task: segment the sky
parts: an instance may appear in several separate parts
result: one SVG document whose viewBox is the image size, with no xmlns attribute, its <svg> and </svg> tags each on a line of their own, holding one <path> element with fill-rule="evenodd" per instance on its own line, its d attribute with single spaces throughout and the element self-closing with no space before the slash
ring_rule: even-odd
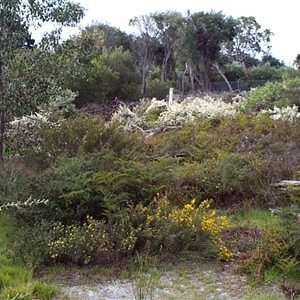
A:
<svg viewBox="0 0 300 300">
<path fill-rule="evenodd" d="M 225 15 L 237 18 L 243 16 L 253 16 L 260 25 L 262 30 L 269 29 L 275 34 L 271 38 L 271 46 L 272 44 L 271 54 L 278 59 L 284 61 L 286 65 L 291 66 L 297 55 L 300 54 L 299 17 L 299 6 L 298 1 L 294 0 L 277 1 L 253 0 L 249 1 L 233 0 L 141 0 L 137 1 L 125 0 L 108 0 L 104 1 L 96 0 L 74 0 L 88 9 L 84 18 L 81 23 L 82 28 L 90 24 L 94 21 L 101 23 L 106 23 L 128 33 L 132 32 L 132 28 L 128 25 L 129 20 L 137 16 L 156 12 L 175 11 L 185 14 L 189 9 L 192 13 L 201 11 L 208 12 L 213 11 L 217 12 L 222 11 Z M 65 34 L 73 33 L 69 31 Z"/>
</svg>

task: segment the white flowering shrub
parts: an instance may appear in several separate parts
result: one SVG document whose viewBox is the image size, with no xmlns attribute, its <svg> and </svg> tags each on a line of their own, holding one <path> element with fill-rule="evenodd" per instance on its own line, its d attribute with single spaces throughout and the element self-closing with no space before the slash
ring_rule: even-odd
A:
<svg viewBox="0 0 300 300">
<path fill-rule="evenodd" d="M 36 115 L 24 116 L 20 118 L 16 118 L 7 125 L 6 131 L 4 136 L 5 142 L 5 150 L 7 154 L 19 154 L 20 150 L 30 144 L 36 144 L 40 142 L 40 137 L 33 132 L 35 127 L 42 122 L 47 122 L 49 117 L 45 114 L 34 114 Z"/>
<path fill-rule="evenodd" d="M 142 115 L 131 111 L 125 106 L 121 106 L 111 119 L 112 122 L 118 122 L 122 125 L 124 129 L 130 130 L 137 126 L 144 128 L 150 128 L 162 126 L 168 126 L 181 125 L 185 123 L 192 122 L 199 118 L 208 118 L 227 117 L 234 118 L 237 113 L 241 111 L 245 98 L 241 96 L 237 96 L 233 98 L 231 103 L 227 103 L 220 98 L 214 98 L 210 96 L 204 96 L 203 98 L 195 97 L 189 97 L 180 102 L 174 102 L 170 107 L 165 100 L 158 100 L 154 98 L 148 103 L 148 107 L 142 111 Z M 161 111 L 157 118 L 151 121 L 149 117 L 149 113 L 159 111 L 160 108 Z M 145 101 L 141 104 L 145 106 Z M 135 111 L 139 111 L 138 106 Z"/>
<path fill-rule="evenodd" d="M 213 98 L 209 96 L 205 96 L 202 98 L 192 98 L 190 97 L 185 99 L 180 103 L 176 103 L 176 102 L 160 115 L 159 122 L 163 125 L 180 125 L 188 122 L 192 122 L 199 118 L 207 118 L 211 119 L 219 117 L 229 117 L 234 118 L 236 114 L 239 110 L 243 102 L 238 101 L 234 101 L 231 103 L 227 103 L 220 99 Z"/>
<path fill-rule="evenodd" d="M 31 115 L 16 118 L 10 122 L 6 126 L 6 131 L 4 136 L 5 140 L 5 150 L 7 154 L 16 154 L 20 152 L 25 147 L 29 145 L 39 144 L 41 142 L 41 138 L 34 132 L 34 128 L 38 127 L 41 123 L 45 123 L 51 122 L 58 117 L 61 118 L 68 117 L 76 114 L 75 104 L 73 103 L 78 93 L 75 93 L 70 90 L 59 89 L 56 95 L 50 99 L 49 103 L 43 105 L 39 108 L 39 112 Z"/>
<path fill-rule="evenodd" d="M 112 126 L 113 124 L 117 124 L 126 131 L 130 131 L 137 126 L 143 126 L 143 118 L 139 116 L 139 115 L 132 111 L 126 106 L 124 105 L 120 105 L 118 109 L 112 116 L 110 122 L 107 123 L 107 126 Z"/>
<path fill-rule="evenodd" d="M 275 106 L 274 109 L 262 110 L 261 110 L 259 114 L 269 114 L 269 117 L 274 120 L 281 120 L 291 122 L 293 122 L 300 118 L 299 107 L 295 105 L 293 107 L 289 106 L 281 108 L 279 108 Z"/>
<path fill-rule="evenodd" d="M 68 89 L 60 89 L 58 94 L 55 98 L 51 99 L 49 103 L 45 108 L 43 112 L 47 114 L 59 113 L 66 117 L 74 116 L 76 113 L 76 108 L 74 103 L 75 99 L 78 95 L 79 94 Z"/>
</svg>

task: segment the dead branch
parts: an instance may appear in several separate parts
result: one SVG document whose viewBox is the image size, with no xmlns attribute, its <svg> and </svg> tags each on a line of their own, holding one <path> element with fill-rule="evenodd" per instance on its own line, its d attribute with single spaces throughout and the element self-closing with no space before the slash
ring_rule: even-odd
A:
<svg viewBox="0 0 300 300">
<path fill-rule="evenodd" d="M 159 133 L 163 133 L 170 130 L 174 130 L 182 127 L 180 126 L 173 126 L 159 127 L 151 129 L 149 129 L 145 130 L 140 127 L 136 125 L 134 125 L 134 128 L 138 129 L 146 138 L 154 135 Z"/>
</svg>

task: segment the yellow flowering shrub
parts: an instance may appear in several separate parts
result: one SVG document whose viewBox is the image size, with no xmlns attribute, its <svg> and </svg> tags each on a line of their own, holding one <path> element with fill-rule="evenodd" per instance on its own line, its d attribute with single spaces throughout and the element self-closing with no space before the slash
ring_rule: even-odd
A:
<svg viewBox="0 0 300 300">
<path fill-rule="evenodd" d="M 211 201 L 205 200 L 197 206 L 195 198 L 181 207 L 173 206 L 167 197 L 158 195 L 150 204 L 146 206 L 140 203 L 121 210 L 118 214 L 109 216 L 107 222 L 99 221 L 87 215 L 87 221 L 81 225 L 64 225 L 60 223 L 56 224 L 53 229 L 54 238 L 48 244 L 48 253 L 51 258 L 60 261 L 70 261 L 85 264 L 106 260 L 116 259 L 136 252 L 149 251 L 153 253 L 168 252 L 175 253 L 185 250 L 203 251 L 206 256 L 214 255 L 221 260 L 229 260 L 233 256 L 221 238 L 221 233 L 228 225 L 226 217 L 218 215 L 217 211 L 211 208 Z"/>
<path fill-rule="evenodd" d="M 88 215 L 87 220 L 82 226 L 76 224 L 70 225 L 64 225 L 59 222 L 53 227 L 54 239 L 48 243 L 48 253 L 52 259 L 71 261 L 77 263 L 81 263 L 88 264 L 98 252 L 108 251 L 109 245 L 108 238 L 108 234 L 106 230 L 105 225 L 103 222 L 96 221 Z"/>
<path fill-rule="evenodd" d="M 186 249 L 200 250 L 208 241 L 214 246 L 217 248 L 217 258 L 221 260 L 230 260 L 233 256 L 226 246 L 220 236 L 223 230 L 228 227 L 228 222 L 226 216 L 219 216 L 216 210 L 210 209 L 211 201 L 205 200 L 197 207 L 195 198 L 181 208 L 172 206 L 170 202 L 166 196 L 157 196 L 148 207 L 141 204 L 136 205 L 136 214 L 144 217 L 144 223 L 143 227 L 140 231 L 140 236 L 151 246 L 151 250 L 156 247 L 160 249 L 164 248 L 173 249 L 173 251 L 178 251 Z"/>
<path fill-rule="evenodd" d="M 133 250 L 137 237 L 136 231 L 139 230 L 132 227 L 126 218 L 121 219 L 120 222 L 113 224 L 106 222 L 93 219 L 91 216 L 87 216 L 87 221 L 81 225 L 64 225 L 58 222 L 53 228 L 54 237 L 52 241 L 48 243 L 48 252 L 51 259 L 62 261 L 71 261 L 76 263 L 87 264 L 89 263 L 112 258 L 112 253 L 116 256 L 125 254 Z"/>
</svg>

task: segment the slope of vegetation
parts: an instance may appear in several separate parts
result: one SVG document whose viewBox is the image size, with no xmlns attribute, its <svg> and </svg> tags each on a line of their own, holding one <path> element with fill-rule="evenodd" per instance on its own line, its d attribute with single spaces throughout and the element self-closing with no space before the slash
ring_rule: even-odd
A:
<svg viewBox="0 0 300 300">
<path fill-rule="evenodd" d="M 55 287 L 36 280 L 41 271 L 57 265 L 88 267 L 136 262 L 139 275 L 147 271 L 144 263 L 139 263 L 139 257 L 156 257 L 158 264 L 184 255 L 190 257 L 195 254 L 203 259 L 237 263 L 239 272 L 260 283 L 275 280 L 291 299 L 298 293 L 299 265 L 299 187 L 290 185 L 278 188 L 277 184 L 283 180 L 297 180 L 299 176 L 300 145 L 299 124 L 299 70 L 287 66 L 269 54 L 271 31 L 262 29 L 253 16 L 235 19 L 220 12 L 201 12 L 182 14 L 175 12 L 156 13 L 133 18 L 130 23 L 138 32 L 132 36 L 105 24 L 93 24 L 63 42 L 60 37 L 62 26 L 75 26 L 84 17 L 84 7 L 66 0 L 5 0 L 0 5 L 0 219 L 2 226 L 0 245 L 0 299 L 50 299 L 59 295 Z M 269 79 L 265 86 L 236 94 L 228 80 Z M 45 34 L 37 45 L 28 28 L 50 21 L 58 25 L 53 31 Z M 110 117 L 84 112 L 90 102 L 94 105 L 120 105 Z M 211 81 L 224 80 L 230 93 L 213 95 L 209 92 Z M 172 105 L 165 99 L 170 87 L 174 87 L 175 96 Z M 254 59 L 258 54 L 264 54 L 261 60 Z M 294 64 L 299 67 L 298 55 Z"/>
<path fill-rule="evenodd" d="M 7 139 L 7 157 L 1 166 L 1 205 L 3 216 L 11 218 L 14 233 L 6 238 L 13 247 L 10 256 L 35 270 L 58 263 L 81 265 L 109 265 L 130 259 L 143 253 L 164 260 L 181 253 L 196 252 L 204 258 L 238 262 L 241 273 L 251 275 L 259 283 L 276 274 L 275 278 L 296 281 L 298 277 L 298 225 L 296 216 L 299 208 L 298 188 L 291 189 L 289 193 L 273 186 L 284 179 L 298 179 L 300 139 L 298 128 L 298 115 L 293 108 L 264 110 L 259 113 L 245 113 L 245 108 L 251 96 L 235 96 L 231 101 L 211 96 L 189 98 L 170 107 L 165 101 L 143 100 L 132 111 L 123 104 L 107 123 L 101 116 L 76 115 L 67 119 L 55 110 L 47 114 L 47 118 L 36 118 L 31 127 L 21 118 L 17 127 L 27 126 L 11 139 Z M 280 209 L 280 213 L 272 218 L 269 209 Z M 253 216 L 244 215 L 253 210 Z"/>
</svg>

